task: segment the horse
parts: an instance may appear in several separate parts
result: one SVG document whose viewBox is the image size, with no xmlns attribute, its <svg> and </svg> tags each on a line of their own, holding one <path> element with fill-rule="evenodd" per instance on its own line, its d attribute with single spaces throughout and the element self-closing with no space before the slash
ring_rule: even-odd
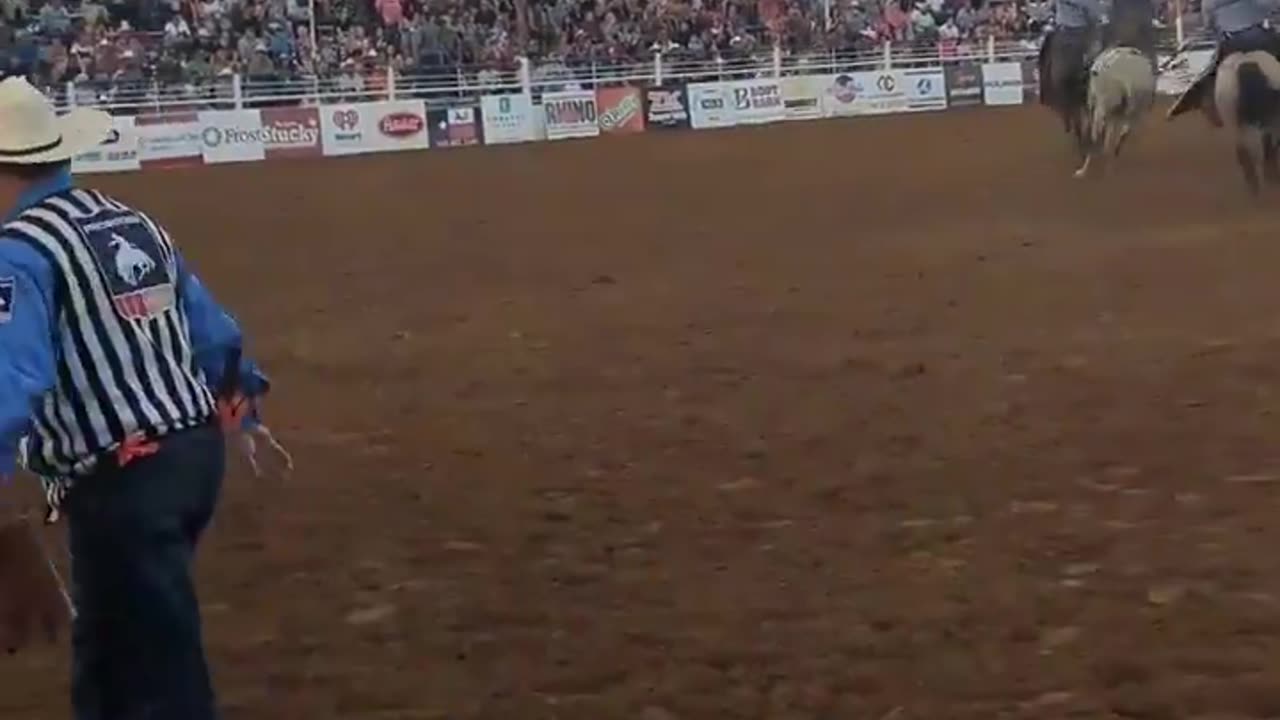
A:
<svg viewBox="0 0 1280 720">
<path fill-rule="evenodd" d="M 116 233 L 112 233 L 112 238 L 107 245 L 116 250 L 114 261 L 116 272 L 120 279 L 132 286 L 137 286 L 156 266 L 155 261 L 143 251 L 123 237 Z"/>
<path fill-rule="evenodd" d="M 1087 106 L 1086 56 L 1093 56 L 1099 45 L 1098 33 L 1094 30 L 1060 28 L 1053 31 L 1046 37 L 1039 58 L 1039 70 L 1041 94 L 1041 103 L 1047 106 L 1057 114 L 1065 130 L 1073 139 L 1077 153 L 1082 160 L 1088 152 L 1085 113 Z"/>
<path fill-rule="evenodd" d="M 1277 161 L 1277 148 L 1280 143 L 1280 60 L 1264 50 L 1229 54 L 1218 67 L 1214 88 L 1214 105 L 1223 124 L 1233 136 L 1237 161 L 1240 166 L 1249 191 L 1255 195 L 1261 191 L 1255 149 L 1261 150 L 1263 176 L 1268 184 L 1280 184 L 1280 165 Z"/>
<path fill-rule="evenodd" d="M 1084 127 L 1086 149 L 1083 164 L 1075 173 L 1076 178 L 1087 178 L 1094 159 L 1104 162 L 1107 156 L 1118 157 L 1127 138 L 1153 106 L 1155 98 L 1156 78 L 1149 56 L 1137 48 L 1124 46 L 1107 49 L 1092 62 L 1089 75 Z"/>
</svg>

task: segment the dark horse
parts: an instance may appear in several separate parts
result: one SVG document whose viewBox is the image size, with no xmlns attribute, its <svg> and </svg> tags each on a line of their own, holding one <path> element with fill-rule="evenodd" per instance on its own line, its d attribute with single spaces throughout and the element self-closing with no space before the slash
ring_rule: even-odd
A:
<svg viewBox="0 0 1280 720">
<path fill-rule="evenodd" d="M 1154 9 L 1152 0 L 1113 0 L 1111 21 L 1106 27 L 1097 29 L 1067 28 L 1054 29 L 1045 39 L 1039 56 L 1040 96 L 1041 103 L 1051 108 L 1061 119 L 1065 131 L 1072 136 L 1080 159 L 1087 157 L 1090 147 L 1087 116 L 1088 94 L 1088 74 L 1091 63 L 1104 48 L 1125 46 L 1137 49 L 1147 56 L 1155 68 L 1155 46 Z"/>
</svg>

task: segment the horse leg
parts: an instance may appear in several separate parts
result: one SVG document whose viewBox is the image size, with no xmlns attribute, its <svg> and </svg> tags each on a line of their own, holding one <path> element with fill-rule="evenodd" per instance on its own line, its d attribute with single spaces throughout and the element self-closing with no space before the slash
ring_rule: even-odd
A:
<svg viewBox="0 0 1280 720">
<path fill-rule="evenodd" d="M 1118 137 L 1114 145 L 1113 154 L 1115 158 L 1119 157 L 1122 149 L 1132 129 L 1130 122 L 1124 122 L 1118 134 Z"/>
<path fill-rule="evenodd" d="M 1253 156 L 1243 138 L 1237 140 L 1236 149 L 1236 157 L 1244 175 L 1246 183 L 1250 192 L 1255 195 L 1260 192 L 1258 172 L 1254 162 Z"/>
<path fill-rule="evenodd" d="M 1275 137 L 1271 132 L 1267 132 L 1262 135 L 1263 155 L 1263 172 L 1266 182 L 1271 185 L 1280 184 L 1280 159 L 1277 152 L 1280 147 L 1280 138 Z"/>
</svg>

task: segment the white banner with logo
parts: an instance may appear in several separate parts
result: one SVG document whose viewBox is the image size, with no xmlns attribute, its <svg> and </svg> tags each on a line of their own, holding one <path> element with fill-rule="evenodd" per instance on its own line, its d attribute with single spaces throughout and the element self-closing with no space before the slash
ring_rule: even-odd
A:
<svg viewBox="0 0 1280 720">
<path fill-rule="evenodd" d="M 227 110 L 223 111 L 203 111 L 198 114 L 200 126 L 201 152 L 204 162 L 210 164 L 234 162 L 259 161 L 265 159 L 265 147 L 260 116 L 258 110 Z"/>
<path fill-rule="evenodd" d="M 769 123 L 784 120 L 785 114 L 781 85 L 777 79 L 753 79 L 735 81 L 724 83 L 725 93 L 731 104 L 735 123 L 740 125 Z"/>
<path fill-rule="evenodd" d="M 900 113 L 908 110 L 909 100 L 905 82 L 900 71 L 847 72 L 829 77 L 826 91 L 823 96 L 823 114 L 828 117 Z"/>
<path fill-rule="evenodd" d="M 485 144 L 501 144 L 527 142 L 537 139 L 532 100 L 529 95 L 521 94 L 488 95 L 481 97 L 481 115 Z"/>
<path fill-rule="evenodd" d="M 941 68 L 924 69 L 900 71 L 901 82 L 905 87 L 907 98 L 907 110 L 912 112 L 936 110 L 942 110 L 947 108 L 947 95 L 945 74 Z"/>
<path fill-rule="evenodd" d="M 1015 62 L 1000 62 L 996 63 L 984 63 L 982 67 L 983 89 L 983 101 L 985 105 L 996 106 L 1019 105 L 1023 103 L 1023 84 L 1021 63 Z"/>
<path fill-rule="evenodd" d="M 327 156 L 340 156 L 374 152 L 428 149 L 429 137 L 425 104 L 420 100 L 403 100 L 343 105 L 328 105 L 320 107 L 320 118 L 323 154 Z"/>
<path fill-rule="evenodd" d="M 735 113 L 732 111 L 724 84 L 718 83 L 696 83 L 687 86 L 691 126 L 695 129 L 702 129 L 732 127 L 735 123 Z"/>
<path fill-rule="evenodd" d="M 557 92 L 544 93 L 542 97 L 542 107 L 545 123 L 547 140 L 555 140 L 574 138 L 595 137 L 600 134 L 596 96 L 594 90 L 570 90 Z"/>
<path fill-rule="evenodd" d="M 132 116 L 112 117 L 112 128 L 108 137 L 104 142 L 92 150 L 79 154 L 72 159 L 71 168 L 73 173 L 101 173 L 139 170 L 141 166 L 138 151 L 139 139 Z"/>
<path fill-rule="evenodd" d="M 822 118 L 821 100 L 826 86 L 827 76 L 817 75 L 808 75 L 804 76 L 785 76 L 781 81 L 785 120 L 808 120 Z"/>
<path fill-rule="evenodd" d="M 137 134 L 139 158 L 142 163 L 177 163 L 185 161 L 197 162 L 201 155 L 200 123 L 195 113 L 179 114 L 156 118 L 147 118 L 145 122 L 135 123 L 135 130 Z"/>
</svg>

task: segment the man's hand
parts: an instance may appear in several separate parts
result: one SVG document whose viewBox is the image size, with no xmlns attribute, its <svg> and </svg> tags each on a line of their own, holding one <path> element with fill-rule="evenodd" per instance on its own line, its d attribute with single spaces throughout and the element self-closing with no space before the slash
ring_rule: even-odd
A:
<svg viewBox="0 0 1280 720">
<path fill-rule="evenodd" d="M 52 643 L 70 619 L 70 607 L 50 560 L 35 535 L 36 529 L 25 519 L 14 519 L 0 524 L 0 650 L 12 653 L 33 643 L 42 634 Z"/>
</svg>

